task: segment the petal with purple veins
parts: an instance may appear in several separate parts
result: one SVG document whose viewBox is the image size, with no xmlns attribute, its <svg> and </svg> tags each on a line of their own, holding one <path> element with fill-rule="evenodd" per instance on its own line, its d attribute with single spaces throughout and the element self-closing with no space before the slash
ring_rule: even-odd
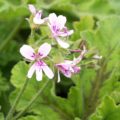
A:
<svg viewBox="0 0 120 120">
<path fill-rule="evenodd" d="M 53 13 L 49 14 L 49 18 L 48 16 L 49 20 L 49 21 L 52 26 L 57 24 L 57 17 L 55 13 Z"/>
<path fill-rule="evenodd" d="M 36 8 L 31 4 L 29 4 L 28 7 L 30 11 L 32 14 L 36 14 Z"/>
<path fill-rule="evenodd" d="M 27 74 L 27 77 L 30 78 L 32 77 L 35 71 L 36 67 L 36 65 L 34 63 L 30 68 Z"/>
<path fill-rule="evenodd" d="M 41 81 L 42 79 L 42 70 L 41 66 L 37 66 L 36 69 L 36 77 L 37 81 Z"/>
<path fill-rule="evenodd" d="M 41 57 L 42 58 L 46 57 L 49 53 L 51 49 L 51 45 L 47 43 L 45 43 L 41 45 L 38 51 Z"/>
<path fill-rule="evenodd" d="M 33 22 L 36 24 L 43 24 L 45 22 L 44 19 L 41 19 L 42 12 L 40 11 L 38 11 L 35 15 L 33 19 Z"/>
<path fill-rule="evenodd" d="M 69 71 L 66 71 L 63 73 L 66 77 L 71 78 L 72 74 L 71 71 L 67 70 Z"/>
<path fill-rule="evenodd" d="M 44 63 L 44 67 L 43 65 L 42 68 L 44 72 L 49 79 L 52 79 L 54 76 L 54 74 L 50 68 Z"/>
<path fill-rule="evenodd" d="M 70 31 L 63 32 L 59 32 L 59 36 L 64 37 L 69 36 L 75 32 L 72 30 L 68 30 Z"/>
<path fill-rule="evenodd" d="M 61 73 L 65 76 L 69 78 L 70 78 L 72 74 L 70 68 L 69 70 L 70 66 L 70 65 L 63 63 L 61 64 L 56 64 L 56 65 Z"/>
<path fill-rule="evenodd" d="M 31 60 L 35 60 L 35 55 L 34 57 L 35 53 L 32 47 L 28 45 L 23 45 L 20 49 L 20 51 L 21 55 L 27 59 Z"/>
<path fill-rule="evenodd" d="M 73 67 L 74 73 L 79 73 L 81 69 L 80 67 L 75 66 Z"/>
<path fill-rule="evenodd" d="M 66 21 L 67 21 L 65 16 L 61 15 L 59 15 L 57 19 L 57 25 L 60 30 L 62 30 L 64 28 Z"/>
</svg>

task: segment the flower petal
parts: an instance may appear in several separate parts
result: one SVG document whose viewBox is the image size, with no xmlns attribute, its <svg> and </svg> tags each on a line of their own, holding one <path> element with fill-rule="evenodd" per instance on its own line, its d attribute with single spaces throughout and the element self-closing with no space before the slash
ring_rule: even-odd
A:
<svg viewBox="0 0 120 120">
<path fill-rule="evenodd" d="M 36 14 L 36 8 L 31 4 L 29 4 L 28 7 L 30 11 L 32 14 Z"/>
<path fill-rule="evenodd" d="M 70 71 L 67 67 L 67 69 L 65 68 L 61 68 L 59 69 L 63 74 L 63 75 L 69 78 L 73 75 L 72 74 L 71 69 Z"/>
<path fill-rule="evenodd" d="M 53 34 L 54 34 L 54 31 L 51 25 L 51 24 L 48 23 L 48 26 Z"/>
<path fill-rule="evenodd" d="M 70 68 L 71 66 L 70 65 L 65 63 L 60 63 L 62 64 L 56 64 L 57 67 L 60 72 L 65 76 L 69 78 L 70 78 L 72 74 Z"/>
<path fill-rule="evenodd" d="M 30 78 L 32 77 L 34 73 L 36 68 L 35 64 L 33 64 L 30 68 L 27 74 L 27 77 Z"/>
<path fill-rule="evenodd" d="M 38 51 L 40 53 L 41 57 L 41 58 L 46 57 L 49 53 L 51 49 L 51 45 L 47 43 L 45 43 L 41 45 Z"/>
<path fill-rule="evenodd" d="M 58 79 L 57 81 L 59 84 L 60 80 L 60 74 L 58 69 Z"/>
<path fill-rule="evenodd" d="M 63 73 L 66 77 L 71 78 L 72 74 L 71 71 L 67 71 Z"/>
<path fill-rule="evenodd" d="M 33 17 L 33 22 L 36 24 L 43 24 L 44 23 L 44 19 L 41 19 L 42 11 L 38 11 L 35 15 L 34 19 Z"/>
<path fill-rule="evenodd" d="M 67 43 L 63 41 L 58 37 L 56 37 L 56 40 L 61 47 L 64 48 L 68 48 L 70 45 Z"/>
<path fill-rule="evenodd" d="M 70 66 L 73 62 L 74 61 L 68 60 L 64 60 L 64 62 L 65 64 Z"/>
<path fill-rule="evenodd" d="M 44 63 L 46 65 L 42 66 L 42 68 L 43 70 L 46 75 L 49 79 L 52 79 L 54 76 L 54 74 L 50 68 Z"/>
<path fill-rule="evenodd" d="M 60 30 L 64 28 L 66 21 L 67 21 L 65 16 L 61 15 L 59 15 L 57 20 L 57 24 L 60 29 Z"/>
<path fill-rule="evenodd" d="M 79 73 L 81 69 L 80 67 L 75 66 L 73 67 L 74 73 Z"/>
<path fill-rule="evenodd" d="M 37 81 L 41 81 L 42 79 L 42 68 L 39 66 L 37 66 L 36 69 L 36 77 Z"/>
<path fill-rule="evenodd" d="M 52 26 L 57 24 L 57 17 L 55 13 L 53 13 L 49 14 L 49 18 L 48 16 L 49 20 L 49 21 Z"/>
<path fill-rule="evenodd" d="M 34 56 L 35 53 L 32 47 L 28 45 L 24 45 L 20 48 L 20 52 L 22 56 L 30 60 L 34 60 L 35 59 Z"/>
<path fill-rule="evenodd" d="M 74 31 L 72 30 L 70 30 L 66 32 L 61 32 L 60 31 L 59 36 L 63 37 L 70 36 L 72 34 L 73 34 Z"/>
</svg>

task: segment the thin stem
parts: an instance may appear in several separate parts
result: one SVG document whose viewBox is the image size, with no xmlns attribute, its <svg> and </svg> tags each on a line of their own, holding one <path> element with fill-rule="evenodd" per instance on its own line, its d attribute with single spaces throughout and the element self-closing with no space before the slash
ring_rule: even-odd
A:
<svg viewBox="0 0 120 120">
<path fill-rule="evenodd" d="M 40 95 L 43 91 L 50 81 L 49 79 L 42 87 L 38 92 L 29 103 L 23 110 L 23 111 L 20 112 L 12 119 L 15 120 L 17 119 L 24 114 L 31 106 Z"/>
<path fill-rule="evenodd" d="M 27 86 L 29 79 L 27 78 L 25 82 L 18 95 L 13 105 L 8 113 L 8 114 L 5 120 L 11 120 L 11 116 L 12 117 L 16 107 L 19 102 L 22 95 L 24 91 Z"/>
<path fill-rule="evenodd" d="M 42 41 L 40 40 L 44 40 L 48 38 L 47 34 L 46 36 L 45 36 L 41 38 L 37 41 L 36 40 L 35 45 L 37 45 Z"/>
<path fill-rule="evenodd" d="M 101 69 L 97 71 L 96 77 L 94 82 L 93 87 L 91 91 L 90 95 L 87 99 L 86 103 L 87 107 L 86 105 L 86 110 L 84 116 L 83 115 L 83 120 L 87 120 L 88 119 L 88 115 L 89 116 L 93 113 L 96 108 L 97 105 L 99 101 L 98 100 L 98 94 L 101 87 L 106 77 L 105 78 L 106 74 L 106 72 L 107 62 L 105 65 L 105 60 L 103 60 L 100 65 L 101 67 Z M 93 104 L 92 105 L 91 107 L 91 102 L 92 103 L 95 103 Z"/>
</svg>

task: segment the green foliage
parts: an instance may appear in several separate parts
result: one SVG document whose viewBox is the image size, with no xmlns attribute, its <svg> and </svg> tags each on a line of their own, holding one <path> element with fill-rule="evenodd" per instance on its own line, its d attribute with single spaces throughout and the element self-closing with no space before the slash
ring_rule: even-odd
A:
<svg viewBox="0 0 120 120">
<path fill-rule="evenodd" d="M 48 36 L 51 32 L 43 26 L 39 30 L 35 30 L 33 34 L 30 30 L 30 26 L 25 18 L 28 18 L 31 14 L 28 9 L 28 4 L 34 4 L 38 9 L 42 9 L 45 14 L 43 15 L 48 17 L 48 14 L 54 12 L 58 15 L 61 14 L 66 16 L 68 21 L 67 25 L 70 29 L 74 29 L 74 34 L 68 39 L 72 45 L 72 49 L 79 49 L 82 40 L 84 40 L 87 46 L 88 51 L 82 62 L 80 63 L 81 69 L 80 73 L 76 75 L 73 75 L 71 79 L 68 79 L 61 75 L 61 83 L 56 83 L 57 79 L 55 76 L 55 80 L 50 80 L 49 83 L 42 93 L 30 107 L 18 120 L 120 120 L 120 52 L 120 0 L 0 0 L 0 120 L 4 120 L 5 116 L 7 115 L 8 111 L 13 104 L 27 77 L 26 76 L 29 69 L 31 65 L 25 62 L 21 61 L 21 57 L 19 51 L 21 45 L 29 43 L 34 47 L 36 44 L 37 48 L 41 43 L 46 42 L 50 43 Z M 38 82 L 34 75 L 28 82 L 28 84 L 17 106 L 16 107 L 14 115 L 22 111 L 30 101 L 48 80 L 46 76 L 44 76 L 42 81 Z M 55 53 L 54 59 L 61 60 L 63 59 L 63 56 L 56 51 L 56 45 L 51 52 L 50 57 Z M 103 57 L 100 59 L 96 61 L 91 57 L 93 53 Z M 66 55 L 70 58 L 73 58 L 69 55 Z M 60 51 L 65 52 L 62 48 Z M 79 55 L 78 52 L 75 56 Z"/>
<path fill-rule="evenodd" d="M 35 120 L 38 119 L 44 120 L 48 119 L 49 120 L 56 119 L 61 120 L 58 113 L 56 113 L 56 110 L 55 112 L 53 108 L 52 110 L 50 105 L 47 106 L 44 102 L 46 101 L 42 98 L 41 98 L 37 99 L 37 100 L 32 107 L 32 109 L 30 108 L 28 112 L 29 113 L 33 113 L 36 115 L 29 115 L 31 116 L 21 118 L 20 120 L 35 119 Z M 12 92 L 11 97 L 10 95 L 10 99 L 11 103 L 13 103 L 15 99 L 17 94 L 18 94 L 20 89 L 23 85 L 25 81 L 26 77 L 26 74 L 28 70 L 28 65 L 24 62 L 20 62 L 13 68 L 12 72 L 12 75 L 11 80 L 12 84 L 16 87 L 16 90 Z M 21 100 L 17 107 L 17 111 L 23 110 L 25 107 L 37 92 L 41 87 L 45 81 L 45 79 L 41 82 L 37 82 L 34 77 L 33 79 L 29 80 L 29 84 L 26 89 L 22 96 Z M 51 87 L 51 85 L 49 85 L 48 88 L 46 88 L 45 94 L 47 95 Z M 17 77 L 19 73 L 20 77 Z M 47 115 L 50 114 L 50 116 Z M 51 96 L 46 96 L 49 97 Z"/>
<path fill-rule="evenodd" d="M 119 120 L 120 116 L 119 112 L 120 114 L 120 106 L 116 106 L 113 99 L 112 98 L 107 96 L 108 97 L 105 97 L 103 101 L 96 110 L 96 112 L 91 116 L 90 120 L 104 120 L 102 119 L 109 120 L 115 120 L 113 119 Z"/>
<path fill-rule="evenodd" d="M 8 84 L 6 79 L 2 76 L 1 71 L 0 74 L 0 95 L 1 93 L 2 92 L 7 91 L 9 88 L 9 84 Z"/>
<path fill-rule="evenodd" d="M 79 107 L 77 104 L 81 98 L 81 94 L 79 94 L 80 89 L 75 87 L 71 88 L 70 95 L 69 93 L 68 99 L 61 98 L 55 95 L 54 90 L 52 90 L 51 87 L 52 84 L 50 84 L 46 89 L 44 93 L 42 95 L 37 101 L 36 99 L 36 103 L 34 103 L 33 107 L 27 112 L 34 112 L 34 114 L 39 114 L 45 116 L 42 118 L 47 119 L 53 119 L 55 115 L 56 116 L 59 116 L 55 119 L 59 120 L 60 119 L 71 119 L 75 117 L 73 116 L 77 116 L 79 117 L 82 111 L 82 104 L 81 103 Z M 28 64 L 27 66 L 24 62 L 20 62 L 13 68 L 12 73 L 11 81 L 14 86 L 18 88 L 14 91 L 12 93 L 10 97 L 11 104 L 13 102 L 16 97 L 16 96 L 19 92 L 20 89 L 19 88 L 23 86 L 24 80 L 25 82 L 26 73 L 28 70 Z M 17 110 L 19 111 L 24 109 L 26 104 L 28 104 L 28 103 L 30 100 L 41 87 L 45 81 L 43 79 L 42 83 L 37 83 L 37 82 L 34 78 L 29 81 L 29 84 L 24 93 L 19 104 L 18 103 Z M 43 114 L 47 113 L 51 114 L 51 116 L 49 116 L 49 118 L 44 117 L 47 116 Z M 20 77 L 19 78 L 15 77 L 18 76 L 19 73 Z M 73 107 L 75 106 L 76 106 L 74 110 Z M 23 72 L 20 71 L 24 71 L 24 75 Z M 40 118 L 42 119 L 41 116 Z M 18 82 L 19 80 L 19 84 Z M 51 91 L 49 90 L 51 89 Z M 25 119 L 27 119 L 26 117 Z M 50 109 L 51 108 L 53 109 Z M 52 113 L 49 113 L 50 112 Z M 53 114 L 53 117 L 52 115 Z M 60 116 L 62 117 L 59 117 Z"/>
<path fill-rule="evenodd" d="M 80 37 L 80 33 L 81 31 L 85 31 L 93 28 L 94 26 L 94 20 L 92 16 L 84 16 L 83 18 L 82 16 L 79 22 L 74 22 L 73 26 L 75 30 L 75 32 L 73 36 L 72 37 L 73 40 L 78 40 Z"/>
<path fill-rule="evenodd" d="M 3 113 L 0 113 L 0 119 L 3 120 L 4 120 L 4 116 Z"/>
</svg>

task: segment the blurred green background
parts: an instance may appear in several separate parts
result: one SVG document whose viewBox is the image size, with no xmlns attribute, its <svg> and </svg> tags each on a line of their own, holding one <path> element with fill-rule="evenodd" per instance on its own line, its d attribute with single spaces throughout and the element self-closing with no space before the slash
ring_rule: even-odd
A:
<svg viewBox="0 0 120 120">
<path fill-rule="evenodd" d="M 12 104 L 12 100 L 14 101 L 16 95 L 25 79 L 14 77 L 15 75 L 22 76 L 20 72 L 25 70 L 28 66 L 23 62 L 18 63 L 22 58 L 19 52 L 19 49 L 23 44 L 28 43 L 32 44 L 34 41 L 29 40 L 30 32 L 30 27 L 27 20 L 24 18 L 28 18 L 30 15 L 28 8 L 28 4 L 34 4 L 38 8 L 44 10 L 44 16 L 46 16 L 50 13 L 54 12 L 58 15 L 61 14 L 67 17 L 68 22 L 67 23 L 68 27 L 75 30 L 75 32 L 70 39 L 74 44 L 73 48 L 76 48 L 78 43 L 82 38 L 86 40 L 90 50 L 95 49 L 99 54 L 103 56 L 102 60 L 97 63 L 101 68 L 97 70 L 95 69 L 86 67 L 81 71 L 79 75 L 75 76 L 68 81 L 63 75 L 62 80 L 60 84 L 56 84 L 56 93 L 52 93 L 53 85 L 51 84 L 44 94 L 41 99 L 37 104 L 39 108 L 34 107 L 24 116 L 19 119 L 22 120 L 85 120 L 120 120 L 120 72 L 119 74 L 120 68 L 120 0 L 0 0 L 0 109 L 0 120 L 4 120 L 4 117 L 8 112 Z M 37 90 L 32 89 L 33 85 L 28 92 L 30 95 L 29 99 L 29 95 L 25 98 L 27 91 L 21 101 L 21 102 L 16 111 L 16 113 L 22 110 L 24 106 L 34 94 Z M 12 67 L 14 72 L 12 72 L 12 78 L 11 75 L 11 71 Z M 45 32 L 41 30 L 41 36 Z M 48 100 L 43 104 L 44 99 Z M 13 68 L 13 67 L 17 62 L 18 64 Z M 12 97 L 9 98 L 10 93 Z M 37 83 L 34 83 L 35 87 Z M 40 83 L 41 88 L 42 83 Z M 23 67 L 26 66 L 26 68 Z"/>
</svg>

